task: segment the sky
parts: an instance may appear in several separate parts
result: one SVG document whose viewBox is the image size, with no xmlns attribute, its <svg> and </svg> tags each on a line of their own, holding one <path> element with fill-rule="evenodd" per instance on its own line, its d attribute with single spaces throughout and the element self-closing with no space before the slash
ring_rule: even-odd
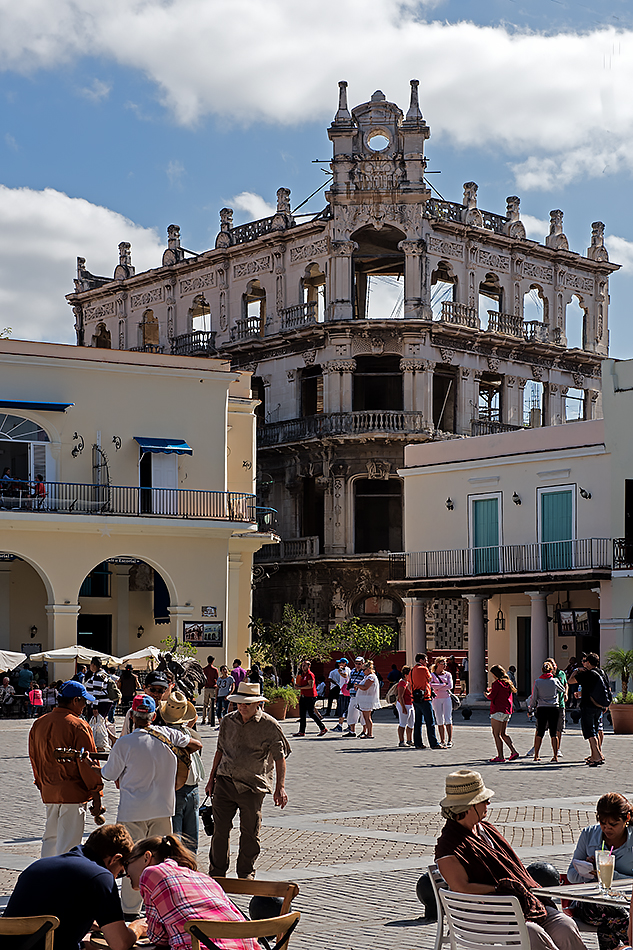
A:
<svg viewBox="0 0 633 950">
<path fill-rule="evenodd" d="M 130 240 L 136 272 L 159 265 L 169 223 L 180 224 L 182 245 L 195 252 L 214 247 L 221 207 L 234 207 L 236 224 L 267 215 L 274 204 L 277 187 L 291 188 L 293 209 L 324 184 L 331 147 L 326 133 L 337 107 L 338 80 L 347 80 L 350 107 L 368 100 L 377 88 L 407 111 L 410 78 L 420 79 L 420 106 L 432 133 L 426 147 L 432 184 L 446 200 L 461 202 L 463 182 L 477 181 L 480 208 L 503 214 L 507 195 L 518 195 L 529 238 L 543 241 L 551 209 L 563 209 L 570 249 L 585 254 L 594 220 L 604 221 L 610 258 L 623 266 L 610 280 L 611 356 L 633 359 L 633 327 L 628 300 L 633 296 L 633 4 L 625 0 L 294 0 L 35 0 L 0 0 L 0 334 L 6 326 L 14 338 L 74 343 L 73 317 L 63 295 L 72 291 L 78 255 L 92 273 L 111 276 L 118 259 L 118 242 Z M 301 210 L 318 212 L 326 204 L 321 190 Z"/>
</svg>

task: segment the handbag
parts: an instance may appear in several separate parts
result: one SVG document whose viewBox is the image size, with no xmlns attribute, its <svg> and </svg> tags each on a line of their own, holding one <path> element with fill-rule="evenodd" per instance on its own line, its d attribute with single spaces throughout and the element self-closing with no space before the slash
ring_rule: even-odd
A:
<svg viewBox="0 0 633 950">
<path fill-rule="evenodd" d="M 208 794 L 199 808 L 199 814 L 202 820 L 205 832 L 208 836 L 212 836 L 214 832 L 214 823 L 212 805 L 207 803 L 209 799 Z"/>
<path fill-rule="evenodd" d="M 460 698 L 453 692 L 449 690 L 449 694 L 451 701 L 453 709 L 457 709 L 461 707 L 462 704 Z"/>
</svg>

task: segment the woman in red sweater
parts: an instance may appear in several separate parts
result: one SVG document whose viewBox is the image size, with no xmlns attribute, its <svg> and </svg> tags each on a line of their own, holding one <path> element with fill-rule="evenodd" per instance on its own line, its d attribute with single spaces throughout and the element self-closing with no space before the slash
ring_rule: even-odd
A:
<svg viewBox="0 0 633 950">
<path fill-rule="evenodd" d="M 299 704 L 300 718 L 299 731 L 295 737 L 305 737 L 306 720 L 308 714 L 316 723 L 320 728 L 319 736 L 325 735 L 328 731 L 322 719 L 319 714 L 315 709 L 315 702 L 317 697 L 317 693 L 315 677 L 310 668 L 310 661 L 304 660 L 301 664 L 301 669 L 296 678 L 296 685 L 300 690 L 300 697 Z"/>
<path fill-rule="evenodd" d="M 497 751 L 497 756 L 488 760 L 493 763 L 505 763 L 503 744 L 505 743 L 509 748 L 511 753 L 509 757 L 510 761 L 518 758 L 519 754 L 506 732 L 507 726 L 513 710 L 513 694 L 517 692 L 516 688 L 509 678 L 503 667 L 497 665 L 490 667 L 490 673 L 494 676 L 494 681 L 485 694 L 490 701 L 491 727 Z"/>
</svg>

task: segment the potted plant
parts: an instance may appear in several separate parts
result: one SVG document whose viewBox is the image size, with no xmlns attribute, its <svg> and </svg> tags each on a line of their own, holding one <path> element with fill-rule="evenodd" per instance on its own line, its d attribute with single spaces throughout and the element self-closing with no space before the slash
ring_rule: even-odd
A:
<svg viewBox="0 0 633 950">
<path fill-rule="evenodd" d="M 618 647 L 607 652 L 604 668 L 608 674 L 621 680 L 622 684 L 622 690 L 615 698 L 609 708 L 615 734 L 633 734 L 633 693 L 628 691 L 629 680 L 633 674 L 633 650 L 625 650 Z"/>
<path fill-rule="evenodd" d="M 295 706 L 298 702 L 298 691 L 292 687 L 277 686 L 269 681 L 265 681 L 263 691 L 265 697 L 270 701 L 266 704 L 265 711 L 278 720 L 285 720 L 288 706 Z"/>
</svg>

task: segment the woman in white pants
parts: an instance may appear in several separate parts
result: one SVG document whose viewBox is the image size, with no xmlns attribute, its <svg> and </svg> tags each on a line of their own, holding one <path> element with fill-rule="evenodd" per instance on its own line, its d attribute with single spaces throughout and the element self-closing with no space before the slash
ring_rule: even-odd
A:
<svg viewBox="0 0 633 950">
<path fill-rule="evenodd" d="M 440 745 L 443 749 L 452 747 L 453 724 L 452 719 L 452 703 L 450 694 L 453 689 L 453 678 L 446 668 L 446 659 L 442 657 L 437 659 L 431 668 L 431 687 L 435 694 L 432 703 L 439 732 Z"/>
<path fill-rule="evenodd" d="M 358 686 L 358 690 L 357 697 L 358 707 L 362 714 L 364 722 L 364 727 L 363 732 L 359 738 L 363 738 L 374 739 L 373 730 L 372 711 L 376 708 L 380 708 L 379 688 L 379 682 L 374 670 L 374 665 L 372 661 L 366 661 L 363 670 L 365 677 L 363 681 Z"/>
<path fill-rule="evenodd" d="M 399 722 L 398 727 L 399 747 L 413 746 L 413 730 L 415 714 L 413 704 L 413 697 L 410 683 L 407 678 L 411 668 L 405 665 L 402 669 L 402 678 L 397 685 L 397 694 L 396 707 L 398 714 Z M 405 728 L 406 730 L 407 741 L 405 744 Z"/>
</svg>

